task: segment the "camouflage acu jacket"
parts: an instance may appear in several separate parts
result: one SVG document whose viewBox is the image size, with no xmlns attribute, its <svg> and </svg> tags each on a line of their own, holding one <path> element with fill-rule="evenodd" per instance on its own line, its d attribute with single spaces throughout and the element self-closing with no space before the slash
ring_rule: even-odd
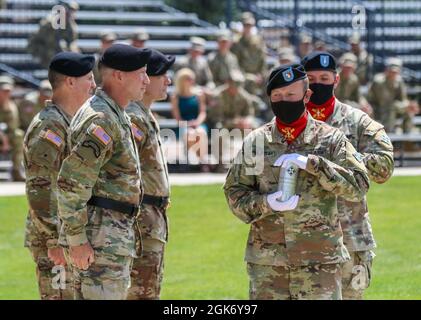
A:
<svg viewBox="0 0 421 320">
<path fill-rule="evenodd" d="M 252 223 L 247 244 L 245 260 L 257 264 L 287 266 L 301 266 L 313 264 L 324 264 L 341 263 L 349 259 L 349 254 L 343 243 L 343 237 L 337 209 L 337 197 L 342 196 L 350 201 L 361 201 L 369 187 L 367 172 L 361 158 L 352 145 L 340 131 L 314 119 L 309 116 L 306 128 L 302 134 L 289 145 L 278 131 L 274 120 L 254 131 L 246 137 L 243 146 L 228 173 L 224 187 L 225 194 L 229 205 L 234 214 L 246 223 Z M 280 168 L 272 166 L 277 158 L 285 153 L 297 153 L 308 156 L 307 168 L 298 172 L 296 192 L 301 197 L 295 210 L 282 212 L 276 212 L 271 209 L 266 200 L 266 195 L 277 191 L 279 178 Z M 263 151 L 255 146 L 264 145 Z M 264 168 L 259 168 L 260 163 Z"/>
<path fill-rule="evenodd" d="M 57 245 L 59 229 L 59 220 L 57 214 L 57 177 L 62 163 L 68 152 L 67 140 L 68 130 L 70 123 L 71 117 L 50 101 L 47 101 L 44 109 L 35 116 L 28 129 L 24 139 L 24 161 L 26 176 L 26 193 L 29 205 L 29 211 L 26 224 L 25 239 L 25 246 L 32 247 L 52 247 Z"/>
<path fill-rule="evenodd" d="M 70 246 L 75 246 L 83 244 L 89 241 L 93 248 L 106 253 L 124 256 L 136 256 L 133 224 L 136 218 L 121 212 L 87 205 L 88 200 L 93 196 L 98 196 L 134 205 L 138 205 L 142 193 L 140 181 L 140 165 L 137 150 L 132 132 L 130 119 L 123 109 L 116 104 L 105 92 L 99 89 L 93 97 L 86 102 L 76 114 L 71 123 L 69 137 L 70 135 L 71 150 L 69 155 L 64 161 L 58 177 L 58 194 L 59 216 L 62 220 L 63 226 L 61 230 Z"/>
<path fill-rule="evenodd" d="M 394 169 L 393 146 L 382 125 L 372 119 L 365 113 L 357 109 L 336 100 L 333 114 L 327 119 L 326 123 L 341 130 L 346 136 L 358 152 L 362 154 L 364 163 L 367 169 L 370 179 L 377 183 L 384 183 L 391 177 Z M 341 224 L 344 235 L 344 242 L 349 251 L 363 251 L 375 248 L 376 244 L 374 238 L 371 227 L 366 196 L 362 201 L 356 203 L 347 201 L 342 198 L 338 198 L 338 208 L 340 215 Z"/>
</svg>

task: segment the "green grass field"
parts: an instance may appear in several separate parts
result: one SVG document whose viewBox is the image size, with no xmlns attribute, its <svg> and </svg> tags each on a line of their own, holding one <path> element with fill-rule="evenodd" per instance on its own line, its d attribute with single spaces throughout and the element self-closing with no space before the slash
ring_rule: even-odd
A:
<svg viewBox="0 0 421 320">
<path fill-rule="evenodd" d="M 248 228 L 230 213 L 220 186 L 212 186 L 174 187 L 172 193 L 173 204 L 169 212 L 170 218 L 170 240 L 167 250 L 165 263 L 166 267 L 162 295 L 162 299 L 247 299 L 248 283 L 243 256 Z M 378 245 L 373 273 L 373 281 L 366 295 L 367 299 L 421 299 L 421 196 L 421 177 L 395 177 L 383 186 L 373 184 L 369 193 L 369 202 L 373 225 Z M 34 270 L 34 265 L 27 250 L 23 246 L 23 233 L 27 207 L 25 197 L 0 198 L 0 299 L 38 299 Z"/>
</svg>

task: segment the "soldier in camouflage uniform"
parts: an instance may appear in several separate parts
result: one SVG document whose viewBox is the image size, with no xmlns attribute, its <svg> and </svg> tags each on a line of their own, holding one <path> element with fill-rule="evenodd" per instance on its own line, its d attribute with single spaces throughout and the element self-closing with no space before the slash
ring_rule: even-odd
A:
<svg viewBox="0 0 421 320">
<path fill-rule="evenodd" d="M 167 99 L 167 88 L 171 81 L 167 74 L 167 70 L 174 64 L 175 57 L 167 56 L 153 49 L 148 65 L 147 73 L 150 79 L 150 83 L 147 88 L 142 101 L 131 103 L 126 110 L 132 121 L 133 130 L 137 145 L 142 169 L 142 180 L 144 188 L 144 194 L 140 208 L 140 212 L 138 220 L 141 230 L 143 251 L 142 256 L 134 259 L 131 275 L 132 286 L 129 291 L 128 300 L 160 299 L 160 295 L 164 264 L 164 253 L 165 245 L 168 239 L 168 221 L 166 211 L 169 204 L 170 188 L 168 178 L 168 171 L 161 140 L 159 125 L 152 113 L 150 107 L 154 101 Z"/>
<path fill-rule="evenodd" d="M 123 44 L 115 44 L 105 51 L 100 61 L 100 70 L 103 81 L 103 89 L 98 89 L 94 96 L 83 105 L 71 122 L 69 137 L 71 148 L 70 155 L 64 160 L 58 178 L 58 198 L 59 216 L 62 221 L 62 227 L 60 231 L 60 244 L 69 246 L 65 253 L 73 267 L 75 299 L 126 299 L 130 283 L 130 271 L 133 259 L 137 255 L 135 243 L 135 220 L 138 213 L 138 207 L 142 194 L 140 179 L 140 164 L 130 119 L 124 110 L 130 102 L 140 100 L 149 81 L 146 72 L 146 65 L 150 56 L 150 49 L 139 49 Z"/>
<path fill-rule="evenodd" d="M 237 128 L 242 129 L 249 129 L 254 127 L 255 121 L 254 116 L 255 112 L 253 103 L 257 97 L 253 96 L 246 91 L 243 87 L 245 79 L 240 70 L 233 70 L 229 73 L 225 84 L 217 88 L 216 89 L 214 94 L 217 98 L 215 104 L 209 112 L 209 117 L 216 123 L 216 127 L 231 129 Z"/>
<path fill-rule="evenodd" d="M 221 32 L 218 36 L 218 52 L 212 52 L 208 57 L 209 66 L 212 73 L 214 83 L 217 86 L 224 85 L 229 78 L 229 74 L 231 70 L 240 70 L 237 58 L 230 50 L 232 42 L 231 33 L 227 32 Z"/>
<path fill-rule="evenodd" d="M 39 91 L 32 91 L 25 95 L 22 101 L 18 105 L 20 121 L 20 127 L 25 133 L 32 120 L 44 107 L 46 101 L 51 99 L 52 93 L 52 88 L 48 80 L 43 80 L 40 84 Z"/>
<path fill-rule="evenodd" d="M 413 126 L 413 117 L 419 112 L 418 103 L 408 100 L 407 96 L 405 83 L 400 75 L 402 64 L 402 60 L 395 58 L 389 58 L 386 62 L 386 68 L 384 72 L 376 75 L 368 90 L 368 100 L 373 108 L 374 114 L 374 118 L 384 125 L 386 132 L 394 132 L 397 118 L 402 117 L 403 119 L 403 132 L 410 132 Z"/>
<path fill-rule="evenodd" d="M 360 84 L 358 78 L 355 74 L 357 59 L 352 53 L 345 53 L 340 59 L 341 72 L 339 73 L 340 77 L 340 81 L 337 86 L 335 90 L 335 95 L 339 100 L 344 102 L 349 103 L 348 101 L 359 103 L 361 98 L 360 88 Z"/>
<path fill-rule="evenodd" d="M 357 57 L 357 61 L 356 74 L 361 85 L 366 85 L 371 78 L 369 73 L 372 72 L 373 62 L 373 57 L 366 50 L 361 47 L 360 35 L 358 33 L 354 33 L 348 40 L 348 41 L 351 46 L 351 52 Z"/>
<path fill-rule="evenodd" d="M 255 20 L 253 16 L 249 11 L 242 14 L 243 32 L 241 36 L 234 44 L 231 51 L 237 56 L 238 62 L 241 69 L 245 75 L 247 81 L 245 87 L 247 91 L 253 94 L 258 95 L 262 94 L 261 89 L 267 71 L 266 62 L 266 48 L 264 40 L 258 35 L 252 33 L 252 30 L 255 25 Z"/>
<path fill-rule="evenodd" d="M 131 45 L 137 48 L 144 48 L 146 43 L 150 38 L 149 34 L 147 32 L 144 28 L 136 28 L 132 35 L 130 39 Z"/>
<path fill-rule="evenodd" d="M 54 87 L 54 93 L 51 101 L 47 101 L 43 110 L 35 116 L 29 127 L 24 140 L 24 148 L 26 179 L 26 193 L 29 204 L 29 211 L 26 224 L 25 241 L 25 247 L 28 247 L 36 264 L 36 271 L 41 299 L 49 300 L 72 299 L 71 278 L 70 272 L 66 271 L 66 287 L 62 289 L 53 288 L 53 279 L 55 275 L 52 271 L 54 265 L 66 265 L 62 248 L 58 246 L 59 224 L 57 213 L 57 178 L 62 162 L 69 152 L 69 147 L 67 143 L 68 130 L 71 118 L 85 101 L 89 98 L 95 87 L 92 71 L 94 64 L 94 57 L 75 53 L 59 53 L 53 59 L 49 68 L 49 77 Z"/>
<path fill-rule="evenodd" d="M 11 98 L 11 93 L 14 88 L 14 83 L 13 79 L 7 76 L 0 76 L 0 122 L 6 127 L 0 133 L 0 151 L 5 153 L 10 152 L 11 154 L 13 166 L 12 173 L 12 179 L 15 181 L 24 181 L 24 178 L 21 172 L 23 157 L 23 153 L 22 144 L 24 133 L 19 127 L 19 116 L 18 109 L 15 103 Z"/>
<path fill-rule="evenodd" d="M 111 30 L 107 29 L 101 32 L 100 37 L 100 48 L 98 52 L 94 54 L 96 61 L 94 70 L 94 74 L 96 85 L 100 86 L 102 81 L 100 73 L 98 68 L 99 60 L 106 49 L 108 49 L 117 40 L 117 36 L 116 33 Z"/>
<path fill-rule="evenodd" d="M 77 25 L 74 17 L 75 13 L 79 8 L 77 2 L 73 1 L 64 0 L 57 3 L 65 8 L 65 25 L 64 29 L 60 28 L 55 28 L 54 25 L 57 19 L 51 15 L 41 21 L 38 32 L 33 35 L 29 40 L 28 45 L 28 52 L 32 54 L 35 57 L 39 58 L 41 64 L 44 68 L 48 68 L 50 61 L 55 54 L 62 51 L 68 51 L 79 52 L 79 48 L 77 46 L 77 40 L 78 36 L 77 29 Z"/>
<path fill-rule="evenodd" d="M 196 76 L 196 83 L 204 88 L 209 90 L 214 89 L 215 85 L 213 81 L 212 73 L 209 67 L 207 59 L 203 56 L 205 49 L 206 40 L 202 38 L 198 37 L 191 37 L 190 41 L 191 45 L 188 55 L 177 60 L 175 67 L 175 72 L 183 68 L 187 68 L 192 69 Z"/>
<path fill-rule="evenodd" d="M 362 154 L 363 162 L 367 169 L 370 179 L 377 183 L 384 183 L 391 177 L 394 169 L 393 146 L 382 125 L 372 119 L 365 113 L 339 101 L 333 93 L 334 89 L 341 80 L 337 74 L 336 62 L 333 56 L 326 52 L 314 52 L 303 59 L 302 63 L 306 70 L 313 93 L 306 107 L 314 119 L 322 121 L 333 127 L 340 129 L 346 136 L 358 152 Z M 337 199 L 342 230 L 344 234 L 344 243 L 351 255 L 351 260 L 345 263 L 342 268 L 342 295 L 344 299 L 362 299 L 364 291 L 370 284 L 372 262 L 374 255 L 373 250 L 376 246 L 371 226 L 366 197 L 360 202 L 350 202 L 341 197 Z"/>
<path fill-rule="evenodd" d="M 337 210 L 337 196 L 341 196 L 350 201 L 360 201 L 368 189 L 369 183 L 366 169 L 359 154 L 354 148 L 342 132 L 314 119 L 306 112 L 304 104 L 309 100 L 308 80 L 302 66 L 297 64 L 278 67 L 272 71 L 267 86 L 267 93 L 271 99 L 271 106 L 276 118 L 248 135 L 227 176 L 224 189 L 230 207 L 234 214 L 244 222 L 251 224 L 245 257 L 250 278 L 250 299 L 341 299 L 341 264 L 350 259 L 344 243 Z M 296 166 L 292 171 L 297 173 L 295 192 L 286 200 L 281 199 L 285 190 L 278 190 L 280 171 L 292 164 Z"/>
</svg>

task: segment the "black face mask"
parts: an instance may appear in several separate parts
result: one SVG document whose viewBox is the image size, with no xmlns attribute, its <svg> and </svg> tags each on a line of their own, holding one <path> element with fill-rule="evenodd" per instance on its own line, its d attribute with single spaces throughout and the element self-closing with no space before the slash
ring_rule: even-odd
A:
<svg viewBox="0 0 421 320">
<path fill-rule="evenodd" d="M 303 101 L 304 97 L 303 99 L 296 101 L 283 101 L 283 100 L 276 102 L 271 102 L 271 107 L 276 117 L 282 122 L 286 124 L 290 124 L 298 120 L 305 110 L 305 106 Z"/>
<path fill-rule="evenodd" d="M 333 95 L 334 84 L 329 85 L 318 83 L 312 83 L 314 84 L 310 84 L 309 88 L 313 91 L 313 93 L 310 98 L 311 102 L 317 105 L 322 105 L 328 101 Z"/>
</svg>

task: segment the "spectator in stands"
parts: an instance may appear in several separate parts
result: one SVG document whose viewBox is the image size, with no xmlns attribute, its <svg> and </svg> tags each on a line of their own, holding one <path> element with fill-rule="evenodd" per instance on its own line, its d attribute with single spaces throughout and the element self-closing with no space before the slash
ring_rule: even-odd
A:
<svg viewBox="0 0 421 320">
<path fill-rule="evenodd" d="M 230 51 L 232 43 L 232 34 L 227 30 L 223 30 L 218 35 L 218 51 L 210 53 L 208 57 L 209 65 L 213 78 L 213 80 L 216 86 L 222 85 L 228 80 L 231 70 L 238 70 L 240 69 L 237 58 L 234 54 Z"/>
<path fill-rule="evenodd" d="M 294 54 L 294 48 L 292 47 L 282 47 L 278 49 L 278 57 L 279 65 L 281 65 L 297 63 L 299 62 L 299 58 Z"/>
<path fill-rule="evenodd" d="M 369 88 L 368 95 L 368 100 L 373 108 L 375 119 L 382 123 L 384 125 L 387 132 L 394 132 L 397 118 L 402 116 L 403 120 L 403 131 L 407 133 L 411 131 L 413 124 L 413 117 L 419 112 L 419 108 L 416 102 L 408 100 L 406 91 L 406 87 L 400 74 L 402 66 L 402 61 L 397 58 L 389 58 L 386 62 L 386 66 L 385 71 L 375 76 L 372 83 Z"/>
<path fill-rule="evenodd" d="M 22 173 L 23 149 L 22 145 L 24 132 L 19 128 L 19 116 L 17 107 L 11 98 L 11 94 L 14 88 L 14 80 L 8 76 L 0 76 L 0 122 L 3 132 L 1 142 L 2 140 L 2 145 L 1 150 L 4 152 L 10 152 L 12 157 L 13 166 L 12 171 L 12 179 L 15 181 L 25 181 Z"/>
<path fill-rule="evenodd" d="M 77 1 L 61 0 L 57 3 L 64 7 L 66 16 L 64 20 L 66 25 L 64 29 L 55 27 L 54 23 L 56 19 L 51 15 L 41 21 L 38 32 L 33 35 L 29 40 L 28 45 L 28 52 L 39 59 L 41 64 L 44 68 L 48 68 L 50 61 L 55 54 L 62 51 L 67 51 L 80 52 L 77 43 L 78 34 L 77 31 L 77 25 L 75 19 L 75 13 L 79 8 Z"/>
<path fill-rule="evenodd" d="M 182 68 L 188 68 L 192 70 L 195 75 L 196 83 L 201 86 L 207 91 L 214 89 L 215 85 L 213 81 L 212 73 L 209 67 L 207 59 L 203 56 L 205 49 L 206 40 L 202 38 L 198 37 L 191 37 L 190 42 L 191 46 L 189 50 L 188 55 L 177 60 L 176 64 L 175 69 L 178 70 Z"/>
<path fill-rule="evenodd" d="M 232 70 L 229 74 L 225 84 L 216 88 L 215 93 L 217 100 L 216 104 L 209 112 L 213 115 L 208 115 L 217 121 L 215 121 L 217 128 L 236 129 L 234 128 L 243 129 L 251 129 L 255 127 L 255 121 L 254 114 L 255 116 L 254 102 L 257 98 L 249 93 L 243 88 L 245 81 L 244 75 L 238 70 Z"/>
<path fill-rule="evenodd" d="M 314 45 L 314 50 L 319 51 L 328 51 L 327 48 L 326 43 L 324 41 L 318 40 L 317 40 Z"/>
<path fill-rule="evenodd" d="M 371 116 L 373 112 L 371 107 L 368 103 L 364 96 L 360 92 L 360 83 L 358 78 L 355 72 L 357 65 L 357 57 L 352 53 L 349 52 L 342 55 L 339 60 L 340 68 L 340 80 L 335 90 L 335 96 L 341 101 L 352 106 L 362 110 Z"/>
<path fill-rule="evenodd" d="M 360 35 L 358 33 L 354 33 L 349 39 L 348 41 L 351 46 L 351 51 L 357 58 L 357 64 L 356 73 L 358 77 L 360 84 L 363 85 L 367 84 L 371 77 L 370 73 L 372 70 L 373 60 L 373 56 L 369 55 L 367 51 L 361 47 Z"/>
<path fill-rule="evenodd" d="M 297 54 L 299 57 L 301 59 L 308 55 L 309 53 L 313 51 L 312 37 L 309 35 L 304 33 L 300 33 L 298 37 L 299 42 L 298 43 Z"/>
<path fill-rule="evenodd" d="M 40 84 L 39 90 L 28 92 L 18 106 L 20 123 L 20 127 L 25 133 L 28 128 L 33 118 L 37 114 L 43 109 L 45 105 L 45 101 L 50 100 L 52 96 L 52 88 L 50 82 L 47 80 L 43 80 Z"/>
<path fill-rule="evenodd" d="M 94 54 L 95 58 L 95 66 L 93 70 L 95 82 L 98 86 L 100 86 L 102 82 L 101 75 L 98 68 L 98 63 L 100 58 L 105 50 L 112 46 L 117 39 L 117 36 L 115 32 L 110 29 L 104 29 L 100 34 L 100 48 L 98 52 Z"/>
<path fill-rule="evenodd" d="M 208 141 L 207 140 L 207 126 L 203 123 L 206 119 L 206 100 L 202 89 L 197 87 L 195 81 L 195 73 L 190 68 L 182 68 L 175 74 L 175 92 L 171 98 L 172 115 L 178 122 L 180 127 L 179 131 L 180 137 L 184 142 L 187 147 L 187 150 L 195 153 L 196 157 L 202 162 L 202 171 L 208 171 L 208 166 L 204 163 L 206 162 Z M 179 122 L 187 122 L 187 127 L 182 123 Z"/>
<path fill-rule="evenodd" d="M 144 48 L 146 45 L 146 40 L 147 42 L 150 38 L 149 34 L 147 32 L 144 28 L 137 28 L 131 37 L 131 45 L 137 48 Z"/>
<path fill-rule="evenodd" d="M 263 96 L 262 86 L 265 80 L 267 71 L 266 56 L 266 46 L 263 38 L 257 34 L 252 33 L 256 23 L 255 19 L 252 13 L 248 12 L 244 12 L 242 15 L 242 22 L 243 28 L 242 35 L 233 44 L 232 51 L 238 58 L 239 65 L 246 78 L 245 89 L 250 93 Z"/>
</svg>

